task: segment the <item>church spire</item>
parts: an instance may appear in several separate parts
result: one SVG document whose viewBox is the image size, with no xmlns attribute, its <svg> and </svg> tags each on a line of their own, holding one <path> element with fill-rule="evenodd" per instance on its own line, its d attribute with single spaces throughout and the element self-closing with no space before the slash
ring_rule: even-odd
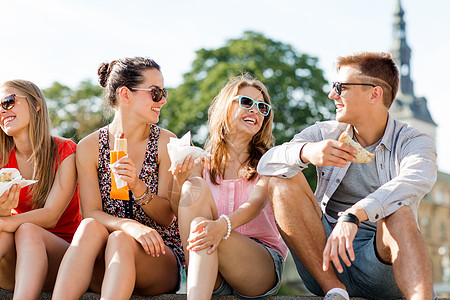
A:
<svg viewBox="0 0 450 300">
<path fill-rule="evenodd" d="M 410 96 L 414 97 L 413 83 L 410 76 L 410 64 L 411 50 L 406 41 L 406 25 L 404 19 L 404 11 L 401 5 L 401 1 L 397 0 L 396 7 L 394 12 L 393 33 L 393 41 L 391 49 L 391 53 L 395 62 L 399 68 L 400 74 L 400 83 L 399 94 L 406 96 Z"/>
<path fill-rule="evenodd" d="M 399 120 L 405 122 L 410 126 L 414 127 L 429 135 L 435 140 L 436 123 L 434 122 L 428 109 L 426 97 L 415 97 L 413 83 L 411 79 L 410 64 L 411 50 L 406 41 L 406 25 L 404 19 L 404 12 L 400 0 L 396 0 L 396 7 L 394 12 L 393 33 L 393 41 L 391 49 L 392 57 L 399 69 L 400 75 L 400 84 L 398 93 L 396 99 L 390 109 L 390 113 Z"/>
</svg>

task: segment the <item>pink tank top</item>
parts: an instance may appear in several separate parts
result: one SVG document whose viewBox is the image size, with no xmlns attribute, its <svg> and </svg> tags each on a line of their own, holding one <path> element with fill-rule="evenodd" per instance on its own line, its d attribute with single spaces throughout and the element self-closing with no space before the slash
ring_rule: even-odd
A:
<svg viewBox="0 0 450 300">
<path fill-rule="evenodd" d="M 249 182 L 244 178 L 225 180 L 218 179 L 218 185 L 215 185 L 211 182 L 208 170 L 204 169 L 203 176 L 210 188 L 216 204 L 219 216 L 223 214 L 228 215 L 232 213 L 236 210 L 243 204 L 247 202 L 252 191 L 261 176 L 259 176 L 254 180 Z M 281 236 L 276 226 L 273 213 L 270 205 L 268 203 L 262 210 L 258 216 L 249 222 L 233 230 L 246 236 L 257 239 L 272 248 L 276 250 L 286 259 L 288 250 L 286 244 L 282 241 Z"/>
</svg>

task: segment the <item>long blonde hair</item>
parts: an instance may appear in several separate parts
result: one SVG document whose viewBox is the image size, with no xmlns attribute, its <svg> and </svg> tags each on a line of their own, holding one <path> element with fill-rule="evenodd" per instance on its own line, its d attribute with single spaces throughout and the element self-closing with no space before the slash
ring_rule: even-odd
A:
<svg viewBox="0 0 450 300">
<path fill-rule="evenodd" d="M 36 85 L 29 81 L 23 80 L 13 80 L 2 83 L 1 87 L 6 88 L 13 88 L 18 90 L 25 96 L 29 106 L 30 116 L 30 124 L 27 126 L 33 152 L 31 157 L 34 161 L 33 179 L 39 181 L 31 187 L 32 198 L 30 204 L 34 208 L 40 208 L 44 206 L 53 184 L 55 174 L 54 165 L 58 155 L 56 144 L 50 133 L 51 128 L 51 124 L 45 99 L 41 91 Z M 4 130 L 0 130 L 0 151 L 1 167 L 5 166 L 9 159 L 11 152 L 15 146 L 13 138 L 5 134 Z"/>
<path fill-rule="evenodd" d="M 231 100 L 238 94 L 240 89 L 244 87 L 253 87 L 260 91 L 265 102 L 271 105 L 271 101 L 267 89 L 262 82 L 248 74 L 244 74 L 230 79 L 221 91 L 214 99 L 208 111 L 208 121 L 209 135 L 204 148 L 211 153 L 212 157 L 209 164 L 209 169 L 211 181 L 215 184 L 218 184 L 217 178 L 223 178 L 227 162 L 229 158 L 229 146 L 227 137 L 230 126 L 229 121 L 230 109 L 233 101 Z M 245 177 L 247 181 L 253 180 L 257 175 L 256 167 L 261 157 L 268 149 L 274 145 L 274 138 L 272 134 L 273 113 L 271 109 L 268 116 L 265 117 L 261 128 L 253 137 L 249 145 L 249 157 L 242 164 L 239 173 Z"/>
</svg>

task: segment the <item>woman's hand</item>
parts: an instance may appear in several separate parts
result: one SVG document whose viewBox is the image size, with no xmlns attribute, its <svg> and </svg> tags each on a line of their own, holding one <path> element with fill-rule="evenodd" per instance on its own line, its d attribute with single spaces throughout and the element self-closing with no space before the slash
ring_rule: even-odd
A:
<svg viewBox="0 0 450 300">
<path fill-rule="evenodd" d="M 128 186 L 132 191 L 134 189 L 139 179 L 135 164 L 134 163 L 131 158 L 127 157 L 122 157 L 122 158 L 118 160 L 116 165 L 114 166 L 113 171 L 117 173 L 119 178 L 127 182 Z"/>
<path fill-rule="evenodd" d="M 0 215 L 3 216 L 9 216 L 11 213 L 11 209 L 16 208 L 18 205 L 19 201 L 19 197 L 21 188 L 19 184 L 14 184 L 9 190 L 5 191 L 1 197 L 0 198 Z"/>
<path fill-rule="evenodd" d="M 182 183 L 188 179 L 191 174 L 192 171 L 194 166 L 194 160 L 195 162 L 194 156 L 190 155 L 185 158 L 182 164 L 179 164 L 171 171 L 174 178 L 177 182 Z"/>
<path fill-rule="evenodd" d="M 196 224 L 194 228 L 192 228 L 188 241 L 189 245 L 187 246 L 187 250 L 198 251 L 208 248 L 210 248 L 207 253 L 210 254 L 216 250 L 223 238 L 227 232 L 227 223 L 225 219 L 221 218 L 215 220 L 203 220 Z"/>
<path fill-rule="evenodd" d="M 161 253 L 165 255 L 165 245 L 163 240 L 159 233 L 156 230 L 144 225 L 137 222 L 130 222 L 123 226 L 122 230 L 126 233 L 133 237 L 138 243 L 140 243 L 146 253 L 154 257 L 158 257 Z"/>
</svg>

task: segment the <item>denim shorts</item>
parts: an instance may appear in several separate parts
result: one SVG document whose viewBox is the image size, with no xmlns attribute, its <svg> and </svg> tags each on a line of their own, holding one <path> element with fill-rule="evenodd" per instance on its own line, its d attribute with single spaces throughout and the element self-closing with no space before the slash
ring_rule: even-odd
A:
<svg viewBox="0 0 450 300">
<path fill-rule="evenodd" d="M 174 255 L 177 261 L 178 271 L 178 279 L 176 288 L 171 292 L 174 293 L 175 293 L 180 289 L 183 276 L 183 266 L 180 259 L 176 253 L 171 247 L 167 246 L 172 252 Z"/>
<path fill-rule="evenodd" d="M 339 279 L 345 286 L 348 292 L 351 297 L 361 297 L 371 299 L 397 299 L 403 297 L 395 282 L 392 265 L 384 263 L 379 259 L 375 249 L 375 231 L 359 228 L 353 243 L 355 258 L 350 267 L 347 267 L 341 259 L 341 264 L 343 268 L 343 273 L 339 273 L 334 269 Z M 309 291 L 317 295 L 323 296 L 324 294 L 320 286 L 291 250 L 298 272 L 303 282 Z M 335 224 L 330 224 L 323 215 L 322 221 L 328 239 Z M 329 265 L 333 265 L 331 261 Z"/>
<path fill-rule="evenodd" d="M 277 280 L 274 286 L 268 291 L 262 295 L 250 297 L 242 295 L 237 292 L 223 279 L 221 284 L 213 293 L 213 295 L 229 295 L 233 294 L 236 296 L 246 299 L 261 299 L 270 296 L 276 295 L 281 285 L 281 280 L 285 262 L 283 256 L 276 250 L 264 244 L 256 239 L 252 239 L 264 246 L 269 252 L 274 262 L 275 269 Z"/>
</svg>

